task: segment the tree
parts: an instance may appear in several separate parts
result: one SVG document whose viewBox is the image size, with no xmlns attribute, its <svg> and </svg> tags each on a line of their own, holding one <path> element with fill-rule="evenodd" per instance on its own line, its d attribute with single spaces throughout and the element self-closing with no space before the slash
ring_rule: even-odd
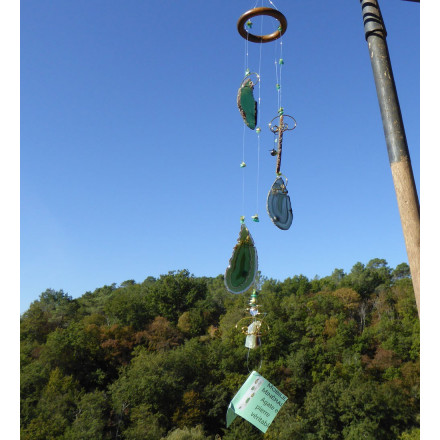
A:
<svg viewBox="0 0 440 440">
<path fill-rule="evenodd" d="M 392 271 L 391 276 L 393 281 L 399 280 L 405 278 L 410 278 L 411 276 L 409 265 L 406 263 L 401 263 Z"/>
<path fill-rule="evenodd" d="M 150 405 L 146 404 L 142 404 L 130 410 L 130 424 L 123 432 L 124 438 L 127 440 L 143 440 L 147 439 L 152 440 L 159 440 L 164 436 L 166 431 L 163 427 L 160 421 L 161 418 L 160 414 L 152 414 Z"/>
<path fill-rule="evenodd" d="M 77 302 L 62 290 L 56 291 L 52 289 L 48 289 L 44 292 L 40 294 L 39 300 L 33 302 L 25 313 L 21 316 L 21 329 L 20 333 L 22 339 L 29 339 L 44 343 L 48 334 L 58 328 L 66 328 L 69 323 L 74 319 L 78 306 Z"/>
<path fill-rule="evenodd" d="M 105 393 L 101 391 L 96 390 L 94 391 L 83 395 L 79 401 L 75 413 L 75 418 L 73 422 L 66 430 L 64 436 L 64 440 L 94 440 L 103 439 L 105 435 L 107 404 L 107 397 Z"/>
<path fill-rule="evenodd" d="M 204 400 L 200 395 L 200 394 L 193 390 L 185 391 L 182 397 L 182 404 L 178 407 L 173 415 L 173 421 L 178 427 L 193 426 L 198 424 L 203 423 L 204 419 L 205 407 L 208 404 Z"/>
<path fill-rule="evenodd" d="M 117 323 L 126 326 L 130 326 L 137 330 L 142 330 L 151 320 L 155 316 L 149 305 L 146 293 L 142 291 L 142 286 L 138 284 L 128 284 L 125 286 L 114 290 L 104 305 L 104 312 L 109 318 L 111 324 Z"/>
<path fill-rule="evenodd" d="M 87 292 L 81 297 L 76 300 L 79 306 L 78 315 L 82 316 L 86 316 L 90 314 L 100 314 L 104 316 L 104 306 L 116 288 L 116 283 L 109 285 L 104 285 L 103 287 L 95 289 L 95 292 Z"/>
<path fill-rule="evenodd" d="M 48 336 L 46 344 L 41 354 L 40 359 L 52 370 L 57 368 L 64 374 L 73 376 L 87 389 L 95 385 L 93 372 L 100 368 L 104 367 L 103 351 L 100 345 L 101 344 L 99 330 L 96 326 L 92 326 L 86 329 L 82 323 L 72 323 L 65 329 L 57 329 Z"/>
<path fill-rule="evenodd" d="M 381 259 L 372 259 L 366 266 L 359 262 L 353 266 L 350 273 L 346 276 L 345 276 L 341 282 L 341 287 L 351 287 L 359 294 L 363 300 L 369 299 L 372 294 L 379 285 L 390 283 L 391 280 L 390 271 L 385 260 Z"/>
<path fill-rule="evenodd" d="M 302 274 L 282 281 L 264 279 L 258 302 L 271 331 L 263 335 L 261 348 L 249 352 L 244 345 L 245 337 L 236 325 L 247 312 L 249 295 L 231 295 L 224 287 L 223 276 L 196 278 L 187 271 L 171 272 L 157 279 L 149 277 L 139 285 L 129 279 L 118 288 L 113 284 L 87 293 L 75 300 L 62 292 L 48 291 L 21 316 L 21 438 L 28 440 L 118 439 L 135 440 L 193 439 L 253 440 L 264 438 L 270 440 L 352 439 L 411 440 L 419 434 L 420 376 L 419 320 L 410 278 L 406 276 L 405 266 L 391 270 L 384 259 L 374 259 L 365 265 L 358 262 L 347 276 L 342 269 L 336 269 L 331 276 L 309 281 Z M 229 402 L 262 358 L 260 373 L 289 398 L 265 435 L 241 418 L 225 429 L 225 412 Z"/>
<path fill-rule="evenodd" d="M 304 404 L 304 408 L 307 419 L 309 423 L 309 432 L 313 434 L 313 438 L 325 440 L 337 440 L 341 439 L 341 433 L 343 426 L 339 417 L 339 408 L 338 403 L 340 396 L 343 394 L 345 387 L 342 379 L 328 378 L 321 382 L 317 383 L 307 395 Z"/>
<path fill-rule="evenodd" d="M 187 428 L 187 427 L 175 429 L 169 432 L 168 436 L 161 440 L 207 440 L 204 434 L 203 428 L 200 424 L 194 428 Z"/>
<path fill-rule="evenodd" d="M 150 323 L 146 331 L 138 333 L 138 338 L 141 334 L 145 340 L 147 345 L 150 350 L 168 350 L 179 345 L 182 340 L 182 336 L 178 329 L 173 326 L 165 317 L 157 316 L 152 323 Z"/>
<path fill-rule="evenodd" d="M 148 307 L 155 316 L 160 316 L 164 317 L 174 324 L 177 324 L 178 319 L 181 314 L 195 306 L 198 301 L 206 298 L 207 291 L 207 287 L 206 283 L 194 277 L 187 270 L 183 270 L 176 273 L 171 271 L 166 275 L 162 275 L 158 281 L 147 288 L 147 297 Z"/>
<path fill-rule="evenodd" d="M 37 417 L 32 419 L 30 423 L 21 432 L 21 438 L 24 440 L 53 440 L 61 438 L 65 431 L 74 419 L 75 410 L 79 395 L 78 385 L 72 376 L 64 376 L 59 368 L 57 368 L 51 372 L 49 380 L 45 388 L 37 405 Z"/>
</svg>

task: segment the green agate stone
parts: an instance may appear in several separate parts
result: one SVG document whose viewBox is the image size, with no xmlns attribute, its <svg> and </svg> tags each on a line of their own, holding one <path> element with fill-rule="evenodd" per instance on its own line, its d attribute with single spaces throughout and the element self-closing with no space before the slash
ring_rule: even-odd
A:
<svg viewBox="0 0 440 440">
<path fill-rule="evenodd" d="M 254 85 L 249 77 L 247 80 L 243 82 L 238 91 L 237 98 L 237 104 L 240 112 L 244 121 L 249 128 L 253 130 L 255 129 L 257 121 L 257 103 L 254 98 L 253 93 Z"/>
<path fill-rule="evenodd" d="M 225 283 L 226 287 L 231 293 L 238 294 L 244 292 L 250 288 L 254 282 L 258 267 L 258 261 L 257 252 L 251 235 L 245 224 L 242 224 L 238 240 L 238 242 L 234 248 L 233 253 L 225 273 Z"/>
</svg>

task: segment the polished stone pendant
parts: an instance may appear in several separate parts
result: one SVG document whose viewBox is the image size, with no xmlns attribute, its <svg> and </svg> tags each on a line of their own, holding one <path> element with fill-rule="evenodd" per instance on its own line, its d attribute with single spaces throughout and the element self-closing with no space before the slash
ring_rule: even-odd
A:
<svg viewBox="0 0 440 440">
<path fill-rule="evenodd" d="M 286 230 L 290 228 L 293 218 L 293 214 L 289 195 L 284 182 L 281 176 L 278 176 L 272 186 L 268 194 L 267 201 L 267 211 L 273 223 L 279 228 L 283 230 Z"/>
<path fill-rule="evenodd" d="M 255 280 L 258 267 L 258 258 L 256 249 L 249 230 L 243 222 L 240 232 L 237 244 L 234 248 L 233 253 L 225 273 L 225 284 L 227 289 L 232 293 L 238 294 L 246 291 L 251 287 Z"/>
<path fill-rule="evenodd" d="M 237 98 L 237 104 L 240 112 L 244 121 L 249 128 L 253 130 L 255 129 L 257 122 L 257 103 L 254 98 L 253 93 L 254 85 L 250 78 L 247 78 L 241 85 L 238 91 Z"/>
</svg>

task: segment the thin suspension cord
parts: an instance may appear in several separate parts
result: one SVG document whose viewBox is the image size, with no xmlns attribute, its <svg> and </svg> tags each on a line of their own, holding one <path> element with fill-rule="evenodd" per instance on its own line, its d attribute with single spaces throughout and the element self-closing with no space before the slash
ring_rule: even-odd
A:
<svg viewBox="0 0 440 440">
<path fill-rule="evenodd" d="M 279 93 L 279 108 L 283 107 L 282 106 L 282 72 L 283 64 L 284 63 L 280 64 L 280 83 L 279 81 L 280 86 Z M 282 36 L 280 39 L 280 60 L 284 59 L 283 58 L 283 45 Z"/>
<path fill-rule="evenodd" d="M 260 172 L 260 129 L 257 133 L 257 171 L 256 194 L 256 213 L 258 217 L 259 211 L 259 194 Z M 258 91 L 258 106 L 259 116 L 260 122 L 262 117 L 261 104 L 261 75 L 262 53 L 262 48 L 263 44 L 259 44 L 259 62 L 258 73 L 260 77 Z M 263 17 L 261 23 L 261 29 L 260 33 L 262 34 L 263 26 Z"/>
<path fill-rule="evenodd" d="M 271 5 L 277 10 L 279 9 L 275 6 L 275 5 L 271 0 L 268 0 Z"/>
<path fill-rule="evenodd" d="M 274 61 L 276 78 L 277 96 L 277 100 L 278 110 L 280 107 L 280 90 L 281 84 L 280 86 L 280 81 L 278 69 L 278 47 L 279 46 L 275 45 L 274 50 Z"/>
<path fill-rule="evenodd" d="M 245 172 L 243 168 L 242 171 L 242 216 L 245 216 Z M 245 132 L 246 127 L 244 125 L 243 130 L 243 157 L 242 164 L 246 163 L 245 162 Z"/>
<path fill-rule="evenodd" d="M 258 370 L 260 370 L 262 366 L 263 360 L 260 352 L 260 362 L 257 368 L 253 368 L 252 370 L 260 371 Z M 246 355 L 247 361 L 247 367 L 249 372 L 251 372 L 251 370 L 249 366 L 249 362 L 250 348 L 248 348 L 247 357 Z M 261 343 L 261 338 L 259 337 L 257 337 L 257 346 L 258 344 L 257 350 L 259 350 L 262 344 Z"/>
<path fill-rule="evenodd" d="M 245 169 L 244 171 L 245 163 L 245 149 L 246 131 L 246 127 L 247 126 L 243 125 L 243 129 L 242 150 L 242 217 L 246 216 L 245 215 Z M 249 70 L 249 42 L 247 37 L 245 43 L 244 69 L 245 73 Z"/>
<path fill-rule="evenodd" d="M 275 45 L 274 52 L 274 57 L 275 71 L 277 88 L 278 108 L 279 110 L 282 106 L 281 98 L 282 94 L 282 68 L 284 61 L 280 61 L 283 60 L 283 45 L 282 36 L 280 39 L 279 53 L 279 57 L 278 54 L 278 45 Z M 279 66 L 279 71 L 278 68 L 278 64 Z"/>
</svg>

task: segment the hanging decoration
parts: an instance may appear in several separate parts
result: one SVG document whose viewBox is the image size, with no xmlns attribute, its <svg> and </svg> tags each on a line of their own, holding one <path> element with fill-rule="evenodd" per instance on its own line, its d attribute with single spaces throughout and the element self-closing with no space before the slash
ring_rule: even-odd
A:
<svg viewBox="0 0 440 440">
<path fill-rule="evenodd" d="M 265 432 L 287 398 L 255 370 L 261 369 L 262 364 L 261 351 L 262 339 L 270 331 L 258 301 L 258 282 L 256 278 L 258 270 L 258 260 L 256 247 L 250 232 L 245 223 L 244 208 L 244 174 L 246 169 L 244 141 L 247 128 L 257 133 L 258 149 L 257 188 L 257 213 L 251 216 L 253 222 L 259 223 L 258 208 L 258 187 L 260 140 L 261 129 L 258 124 L 261 113 L 260 81 L 261 69 L 252 72 L 246 63 L 245 75 L 239 86 L 237 94 L 237 105 L 244 123 L 243 140 L 243 159 L 240 165 L 243 173 L 243 212 L 240 218 L 240 233 L 224 276 L 226 289 L 236 295 L 252 289 L 245 316 L 235 326 L 246 336 L 244 344 L 247 349 L 247 364 L 250 375 L 231 402 L 227 412 L 227 426 L 229 426 L 238 414 Z M 283 179 L 281 171 L 281 160 L 284 132 L 296 128 L 295 118 L 285 114 L 281 104 L 281 69 L 284 62 L 281 49 L 279 59 L 275 62 L 277 79 L 276 86 L 278 97 L 278 115 L 269 122 L 269 129 L 275 136 L 276 148 L 270 150 L 271 156 L 276 157 L 276 178 L 267 196 L 267 211 L 271 220 L 279 229 L 286 230 L 290 228 L 293 218 L 292 208 L 287 189 L 287 178 Z M 246 41 L 246 52 L 248 43 L 267 43 L 280 39 L 287 29 L 287 21 L 284 15 L 275 8 L 265 7 L 256 7 L 242 14 L 237 23 L 238 32 Z M 251 32 L 253 24 L 251 19 L 257 16 L 269 16 L 278 20 L 278 26 L 274 32 L 266 35 L 257 35 Z M 255 363 L 255 358 L 259 360 L 259 366 L 251 372 L 249 363 Z M 258 98 L 254 96 L 258 83 Z"/>
</svg>

